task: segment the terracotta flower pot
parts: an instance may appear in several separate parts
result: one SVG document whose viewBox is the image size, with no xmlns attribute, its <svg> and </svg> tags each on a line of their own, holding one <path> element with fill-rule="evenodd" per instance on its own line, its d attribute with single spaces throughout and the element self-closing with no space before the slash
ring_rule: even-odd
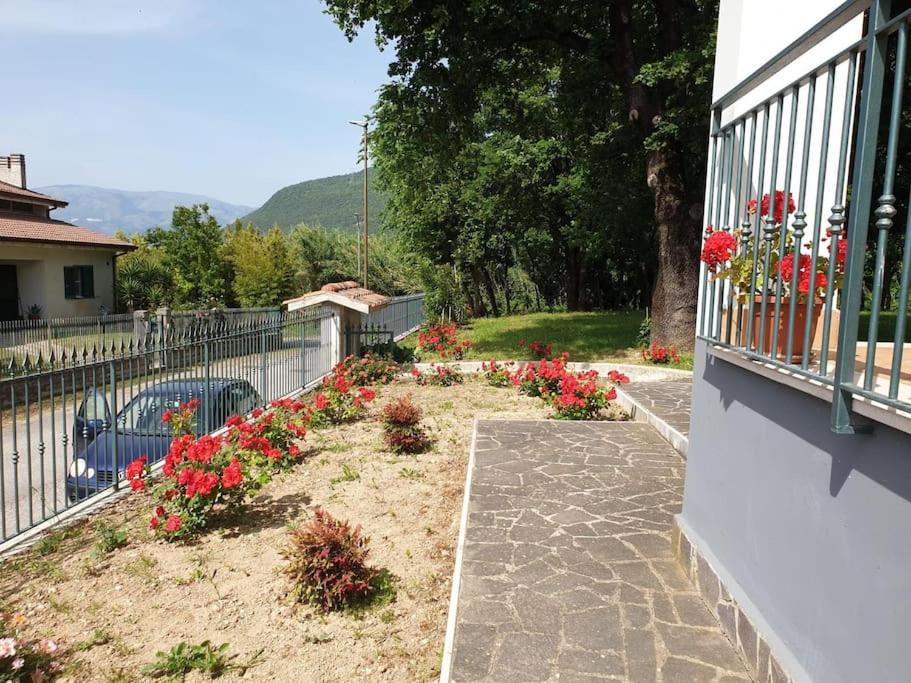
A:
<svg viewBox="0 0 911 683">
<path fill-rule="evenodd" d="M 782 297 L 780 311 L 775 357 L 791 363 L 801 362 L 804 349 L 804 333 L 807 321 L 807 307 L 805 301 L 798 301 L 794 319 L 794 329 L 790 359 L 785 358 L 787 347 L 791 302 L 791 297 Z M 751 351 L 772 356 L 771 348 L 775 322 L 776 296 L 769 296 L 767 300 L 763 339 L 759 340 L 762 318 L 762 296 L 756 296 L 754 300 L 754 311 L 751 336 Z M 814 340 L 823 303 L 822 299 L 816 298 L 812 307 L 810 323 L 810 335 L 811 345 Z"/>
</svg>

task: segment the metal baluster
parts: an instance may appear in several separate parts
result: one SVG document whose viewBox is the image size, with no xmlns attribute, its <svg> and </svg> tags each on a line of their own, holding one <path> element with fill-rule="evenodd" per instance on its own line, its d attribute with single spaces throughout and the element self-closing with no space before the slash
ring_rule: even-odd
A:
<svg viewBox="0 0 911 683">
<path fill-rule="evenodd" d="M 811 254 L 811 268 L 809 278 L 808 295 L 805 310 L 805 321 L 803 335 L 803 351 L 801 361 L 801 369 L 808 369 L 812 343 L 811 334 L 812 322 L 814 314 L 817 284 L 817 271 L 816 264 L 819 257 L 824 196 L 828 164 L 828 150 L 835 80 L 836 62 L 831 62 L 827 70 L 827 81 L 822 133 L 819 157 L 820 161 L 817 178 L 816 201 L 813 219 L 814 225 Z M 824 298 L 823 305 L 827 307 L 832 305 L 828 298 Z"/>
<path fill-rule="evenodd" d="M 717 165 L 718 141 L 718 135 L 711 135 L 711 155 L 709 159 L 709 172 L 708 195 L 705 217 L 706 230 L 711 220 L 714 197 L 715 181 Z M 712 283 L 711 274 L 706 266 L 702 266 L 703 274 L 700 280 L 703 286 L 702 309 L 700 319 L 700 327 L 703 335 L 708 337 L 707 318 L 708 291 Z"/>
<path fill-rule="evenodd" d="M 790 191 L 793 166 L 793 161 L 799 99 L 799 87 L 795 86 L 792 90 L 791 109 L 783 194 L 782 201 L 782 218 L 779 230 L 779 247 L 776 267 L 779 272 L 775 273 L 775 303 L 770 350 L 773 358 L 778 359 L 778 347 L 781 318 L 781 309 L 783 294 L 783 285 L 780 273 L 780 263 L 786 254 L 789 212 L 790 206 Z M 796 293 L 792 291 L 791 296 L 792 302 L 795 298 Z M 790 363 L 790 358 L 785 358 L 785 363 Z M 770 201 L 770 217 L 773 214 Z"/>
<path fill-rule="evenodd" d="M 835 189 L 836 195 L 829 220 L 831 239 L 829 247 L 830 257 L 826 298 L 820 354 L 820 374 L 825 377 L 827 373 L 832 318 L 835 305 L 835 282 L 838 266 L 837 262 L 839 243 L 845 221 L 844 193 L 847 164 L 851 135 L 851 124 L 854 111 L 854 87 L 857 64 L 857 53 L 853 52 L 850 56 L 847 68 L 844 105 L 839 158 Z"/>
<path fill-rule="evenodd" d="M 888 234 L 897 211 L 895 207 L 896 198 L 893 194 L 897 158 L 897 148 L 900 129 L 908 27 L 906 23 L 902 23 L 898 31 L 890 117 L 886 156 L 886 163 L 883 192 L 877 201 L 879 205 L 874 213 L 877 218 L 875 225 L 878 230 L 873 272 L 873 284 L 863 389 L 872 390 L 875 378 L 875 359 L 878 337 L 879 314 L 881 309 L 885 262 L 885 255 L 888 239 Z"/>
<path fill-rule="evenodd" d="M 796 314 L 799 303 L 799 274 L 803 235 L 807 224 L 805 207 L 809 160 L 812 137 L 812 119 L 815 102 L 815 85 L 816 79 L 815 74 L 808 83 L 808 89 L 801 169 L 798 194 L 798 204 L 793 225 L 793 266 L 790 286 L 791 300 L 789 308 L 788 325 L 786 340 L 785 362 L 791 363 L 793 359 L 793 343 Z M 811 285 L 806 295 L 811 302 L 815 300 L 815 289 Z M 811 257 L 810 269 L 815 281 L 815 258 Z M 815 251 L 816 247 L 811 244 L 811 249 Z M 820 164 L 825 165 L 824 157 Z"/>
<path fill-rule="evenodd" d="M 772 243 L 776 230 L 774 221 L 775 207 L 775 190 L 778 172 L 778 164 L 781 136 L 781 131 L 783 115 L 784 94 L 778 96 L 776 111 L 776 119 L 773 148 L 769 198 L 769 209 L 764 221 L 764 252 L 762 276 L 762 286 L 760 312 L 759 339 L 757 340 L 758 352 L 762 355 L 766 337 L 766 324 L 768 301 L 768 286 L 772 256 Z M 770 345 L 768 354 L 764 354 L 772 357 L 775 352 L 774 347 Z M 757 206 L 757 214 L 762 215 L 761 198 Z"/>
<path fill-rule="evenodd" d="M 757 283 L 760 253 L 760 244 L 762 220 L 761 215 L 762 191 L 765 178 L 765 170 L 768 141 L 769 120 L 771 113 L 771 107 L 769 101 L 764 106 L 763 121 L 763 126 L 757 184 L 756 185 L 756 202 L 753 219 L 757 223 L 754 231 L 748 221 L 744 228 L 745 233 L 752 240 L 752 263 L 747 305 L 746 340 L 744 347 L 748 350 L 754 350 L 753 330 L 755 325 L 755 307 L 757 292 Z M 755 349 L 757 353 L 761 351 L 761 341 L 756 340 Z"/>
<path fill-rule="evenodd" d="M 835 374 L 835 391 L 832 410 L 832 428 L 837 433 L 848 434 L 868 431 L 868 427 L 853 425 L 851 410 L 853 396 L 849 385 L 853 385 L 857 341 L 858 321 L 862 300 L 864 254 L 870 213 L 883 82 L 888 55 L 887 45 L 888 35 L 877 35 L 877 29 L 889 20 L 891 0 L 873 0 L 869 9 L 864 73 L 861 92 L 852 184 L 852 198 L 849 215 L 848 248 L 843 294 L 842 317 L 839 327 Z"/>
<path fill-rule="evenodd" d="M 737 156 L 737 163 L 738 167 L 734 205 L 734 213 L 732 223 L 733 227 L 737 225 L 739 219 L 741 208 L 743 181 L 744 153 L 746 135 L 747 119 L 745 116 L 742 121 L 739 149 Z M 727 344 L 731 344 L 732 329 L 734 314 L 734 282 L 729 280 L 728 285 L 727 309 L 728 313 L 725 340 Z M 750 170 L 752 167 L 752 149 L 750 155 Z M 734 252 L 736 252 L 736 243 Z"/>
<path fill-rule="evenodd" d="M 722 232 L 731 233 L 730 220 L 730 209 L 733 179 L 734 147 L 736 132 L 736 121 L 730 127 L 725 136 L 728 157 L 724 196 L 724 207 L 722 211 Z M 723 304 L 724 300 L 725 283 L 723 279 L 716 278 L 715 287 L 718 299 L 717 314 L 717 331 L 713 329 L 713 338 L 720 341 L 721 337 Z"/>
</svg>

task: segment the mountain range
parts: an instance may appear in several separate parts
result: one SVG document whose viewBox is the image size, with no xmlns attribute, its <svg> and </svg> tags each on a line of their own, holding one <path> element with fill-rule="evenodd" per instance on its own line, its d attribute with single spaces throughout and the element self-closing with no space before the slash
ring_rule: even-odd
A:
<svg viewBox="0 0 911 683">
<path fill-rule="evenodd" d="M 311 180 L 287 186 L 279 190 L 261 207 L 243 218 L 262 228 L 278 225 L 285 229 L 301 223 L 337 230 L 353 230 L 356 225 L 355 215 L 363 215 L 363 171 Z M 372 226 L 379 227 L 379 216 L 386 203 L 386 196 L 375 189 L 372 184 L 374 174 L 372 168 L 368 172 L 368 208 Z"/>
<path fill-rule="evenodd" d="M 232 204 L 205 196 L 184 193 L 163 191 L 129 191 L 82 185 L 56 185 L 33 188 L 37 191 L 70 202 L 67 207 L 54 210 L 52 217 L 109 234 L 122 230 L 128 234 L 143 232 L 152 227 L 170 225 L 173 208 L 178 205 L 188 206 L 199 203 L 207 203 L 213 216 L 222 224 L 232 221 L 249 213 L 253 207 Z"/>
<path fill-rule="evenodd" d="M 39 187 L 34 190 L 68 201 L 69 206 L 53 211 L 53 217 L 109 234 L 121 230 L 128 234 L 144 232 L 152 227 L 169 225 L 174 206 L 207 203 L 213 216 L 223 225 L 238 219 L 251 222 L 264 230 L 279 224 L 284 230 L 300 223 L 343 231 L 356 229 L 355 213 L 359 216 L 363 213 L 363 172 L 354 173 L 305 181 L 281 188 L 259 208 L 234 204 L 209 197 L 185 193 L 162 191 L 129 191 L 72 184 Z M 378 227 L 380 214 L 386 203 L 386 196 L 372 188 L 373 169 L 367 174 L 371 184 L 368 197 L 371 226 Z"/>
</svg>

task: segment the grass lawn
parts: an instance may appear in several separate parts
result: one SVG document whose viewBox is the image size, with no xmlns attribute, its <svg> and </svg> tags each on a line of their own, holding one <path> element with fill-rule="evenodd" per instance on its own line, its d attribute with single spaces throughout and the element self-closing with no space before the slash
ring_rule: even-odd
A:
<svg viewBox="0 0 911 683">
<path fill-rule="evenodd" d="M 474 344 L 467 357 L 477 359 L 530 359 L 534 356 L 528 349 L 519 347 L 519 341 L 553 343 L 554 354 L 565 351 L 569 352 L 572 360 L 581 361 L 609 360 L 642 361 L 635 346 L 638 329 L 644 317 L 643 311 L 616 311 L 608 312 L 536 313 L 495 318 L 481 318 L 473 320 L 460 331 L 460 338 L 470 339 Z M 417 344 L 417 336 L 413 335 L 401 343 L 413 345 Z"/>
</svg>

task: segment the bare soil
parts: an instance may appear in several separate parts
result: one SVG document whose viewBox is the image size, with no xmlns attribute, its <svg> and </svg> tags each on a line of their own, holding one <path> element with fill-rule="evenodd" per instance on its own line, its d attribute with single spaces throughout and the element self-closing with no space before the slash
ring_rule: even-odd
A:
<svg viewBox="0 0 911 683">
<path fill-rule="evenodd" d="M 233 671 L 222 680 L 331 681 L 367 680 L 374 681 L 432 680 L 439 673 L 470 436 L 473 418 L 543 418 L 548 411 L 540 400 L 517 395 L 513 389 L 493 389 L 475 378 L 450 388 L 420 387 L 408 379 L 382 388 L 367 420 L 309 433 L 307 460 L 271 482 L 239 518 L 223 519 L 195 542 L 179 545 L 151 539 L 146 527 L 154 500 L 146 492 L 132 495 L 56 536 L 60 547 L 49 549 L 40 545 L 0 563 L 0 611 L 22 612 L 32 635 L 58 639 L 67 650 L 65 681 L 140 681 L 140 669 L 155 659 L 155 654 L 182 641 L 228 643 L 238 663 L 257 658 L 247 672 Z M 288 526 L 305 519 L 315 505 L 361 526 L 371 540 L 372 563 L 396 576 L 397 593 L 394 602 L 358 613 L 323 614 L 310 606 L 293 603 L 281 567 Z M 424 424 L 436 442 L 431 452 L 416 456 L 396 456 L 384 450 L 378 413 L 386 401 L 409 393 L 425 412 Z M 128 531 L 129 545 L 101 557 L 94 549 L 99 519 Z M 343 464 L 350 466 L 349 478 L 343 476 Z"/>
</svg>

